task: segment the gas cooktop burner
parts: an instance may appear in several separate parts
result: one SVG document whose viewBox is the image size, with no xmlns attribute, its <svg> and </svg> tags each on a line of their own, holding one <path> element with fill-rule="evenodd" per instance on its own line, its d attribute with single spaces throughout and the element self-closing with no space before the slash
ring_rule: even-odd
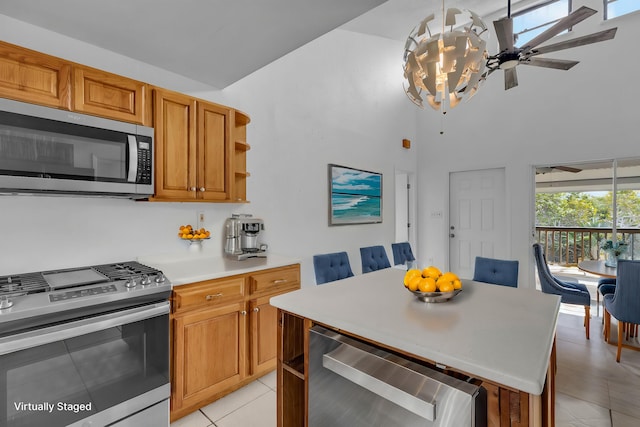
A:
<svg viewBox="0 0 640 427">
<path fill-rule="evenodd" d="M 29 273 L 24 274 L 0 277 L 0 295 L 5 294 L 15 295 L 32 293 L 45 291 L 48 287 L 48 285 L 40 273 Z"/>
<path fill-rule="evenodd" d="M 18 274 L 7 276 L 0 276 L 0 296 L 6 295 L 15 296 L 51 291 L 57 288 L 80 286 L 92 283 L 97 283 L 121 280 L 126 280 L 131 281 L 150 276 L 163 277 L 160 270 L 132 261 L 113 264 L 107 264 L 75 269 L 69 269 L 53 271 Z M 79 273 L 87 270 L 96 272 L 100 274 L 92 273 L 100 279 L 85 281 L 79 280 L 76 284 L 72 281 L 77 278 Z M 71 282 L 68 286 L 59 286 L 56 279 L 63 281 L 67 280 Z"/>
</svg>

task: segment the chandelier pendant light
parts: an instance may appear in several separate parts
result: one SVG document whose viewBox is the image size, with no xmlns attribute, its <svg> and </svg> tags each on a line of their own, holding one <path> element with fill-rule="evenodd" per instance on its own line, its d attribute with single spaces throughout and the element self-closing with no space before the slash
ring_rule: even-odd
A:
<svg viewBox="0 0 640 427">
<path fill-rule="evenodd" d="M 450 108 L 455 107 L 464 98 L 473 96 L 484 76 L 487 57 L 486 41 L 481 38 L 488 28 L 476 13 L 468 11 L 470 23 L 461 29 L 457 25 L 457 16 L 464 12 L 453 7 L 445 10 L 443 1 L 442 9 L 443 17 L 442 33 L 432 34 L 429 23 L 434 20 L 434 14 L 425 17 L 417 27 L 412 30 L 405 44 L 404 59 L 404 89 L 409 99 L 422 108 L 425 100 L 431 107 L 444 113 Z M 450 30 L 445 32 L 446 26 Z"/>
</svg>

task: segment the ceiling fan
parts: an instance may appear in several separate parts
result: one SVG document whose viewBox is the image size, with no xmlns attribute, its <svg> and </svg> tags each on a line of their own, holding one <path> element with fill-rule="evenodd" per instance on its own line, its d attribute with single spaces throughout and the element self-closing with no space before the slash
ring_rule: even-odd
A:
<svg viewBox="0 0 640 427">
<path fill-rule="evenodd" d="M 496 32 L 500 50 L 498 54 L 489 57 L 486 65 L 489 71 L 487 75 L 498 69 L 504 70 L 505 82 L 505 91 L 518 85 L 516 66 L 521 65 L 528 65 L 563 70 L 567 70 L 576 65 L 580 61 L 546 58 L 536 58 L 537 55 L 613 39 L 618 28 L 613 28 L 557 43 L 539 47 L 539 45 L 566 30 L 596 13 L 598 11 L 585 6 L 579 8 L 557 22 L 521 47 L 514 46 L 515 40 L 513 29 L 513 20 L 511 16 L 511 0 L 508 0 L 508 12 L 507 17 L 494 21 L 494 25 Z"/>
<path fill-rule="evenodd" d="M 536 174 L 543 174 L 553 172 L 554 169 L 557 170 L 566 172 L 577 173 L 582 171 L 582 169 L 572 167 L 568 166 L 556 165 L 555 166 L 541 167 L 537 167 L 536 170 Z"/>
</svg>

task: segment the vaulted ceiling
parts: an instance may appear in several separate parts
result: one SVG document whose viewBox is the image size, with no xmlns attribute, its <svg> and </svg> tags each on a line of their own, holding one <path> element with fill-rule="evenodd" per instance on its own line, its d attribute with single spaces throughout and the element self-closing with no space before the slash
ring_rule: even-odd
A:
<svg viewBox="0 0 640 427">
<path fill-rule="evenodd" d="M 338 27 L 353 31 L 404 41 L 411 30 L 427 14 L 441 10 L 443 2 L 439 0 L 179 0 L 17 0 L 0 2 L 0 14 L 41 27 L 144 62 L 206 84 L 214 88 L 222 89 L 318 37 Z M 472 10 L 482 16 L 506 6 L 506 0 L 448 0 L 445 6 Z"/>
</svg>

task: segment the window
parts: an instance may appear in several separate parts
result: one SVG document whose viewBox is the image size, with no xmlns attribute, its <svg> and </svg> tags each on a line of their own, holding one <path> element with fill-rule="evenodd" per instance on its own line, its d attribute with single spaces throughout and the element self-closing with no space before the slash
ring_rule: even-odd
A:
<svg viewBox="0 0 640 427">
<path fill-rule="evenodd" d="M 529 41 L 553 25 L 559 20 L 568 15 L 571 9 L 571 0 L 552 0 L 523 10 L 512 14 L 515 38 L 516 37 L 515 45 L 521 47 Z"/>
<path fill-rule="evenodd" d="M 610 19 L 636 11 L 640 10 L 640 1 L 636 0 L 604 0 L 604 20 Z"/>
<path fill-rule="evenodd" d="M 603 240 L 612 240 L 614 235 L 617 241 L 624 241 L 629 245 L 624 256 L 629 259 L 640 259 L 640 158 L 623 158 L 586 163 L 537 166 L 535 171 L 536 193 L 536 231 L 538 242 L 543 243 L 549 251 L 547 257 L 550 261 L 563 264 L 575 264 L 580 261 L 591 259 L 601 259 L 604 255 L 599 246 Z"/>
</svg>

